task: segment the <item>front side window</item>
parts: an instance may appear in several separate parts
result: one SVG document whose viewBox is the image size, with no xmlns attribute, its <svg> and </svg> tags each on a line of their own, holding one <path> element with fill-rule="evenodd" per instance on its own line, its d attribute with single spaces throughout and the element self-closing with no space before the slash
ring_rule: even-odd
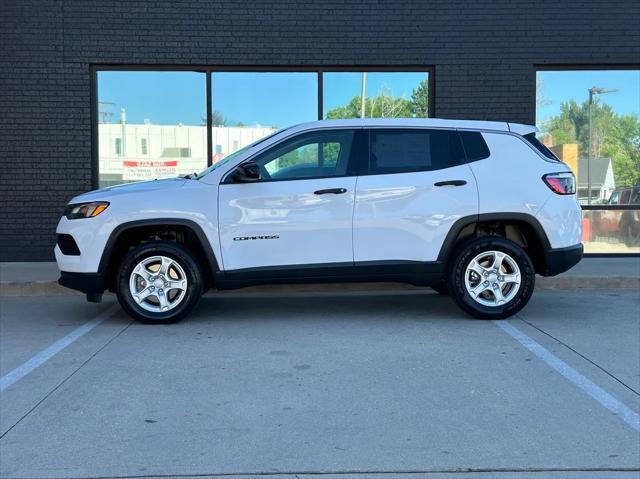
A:
<svg viewBox="0 0 640 479">
<path fill-rule="evenodd" d="M 454 131 L 444 130 L 398 129 L 372 130 L 370 140 L 369 174 L 382 174 L 436 170 L 452 167 L 464 163 L 464 155 L 458 134 Z"/>
<path fill-rule="evenodd" d="M 254 161 L 261 167 L 263 180 L 283 180 L 343 176 L 347 174 L 349 160 L 354 134 L 353 130 L 333 131 L 315 132 L 303 134 L 278 145 L 259 156 Z"/>
</svg>

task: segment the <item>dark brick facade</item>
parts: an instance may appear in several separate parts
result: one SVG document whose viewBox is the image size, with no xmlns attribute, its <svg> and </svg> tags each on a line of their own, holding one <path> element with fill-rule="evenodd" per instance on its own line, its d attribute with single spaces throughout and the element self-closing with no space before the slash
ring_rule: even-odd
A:
<svg viewBox="0 0 640 479">
<path fill-rule="evenodd" d="M 92 188 L 90 77 L 90 64 L 193 65 L 315 65 L 427 65 L 435 67 L 435 113 L 437 117 L 508 120 L 522 122 L 534 122 L 535 65 L 607 65 L 640 63 L 640 3 L 636 0 L 495 1 L 371 0 L 257 0 L 247 1 L 167 0 L 122 0 L 102 1 L 74 0 L 3 0 L 0 4 L 0 259 L 4 261 L 51 260 L 55 225 L 66 201 L 73 195 Z"/>
</svg>

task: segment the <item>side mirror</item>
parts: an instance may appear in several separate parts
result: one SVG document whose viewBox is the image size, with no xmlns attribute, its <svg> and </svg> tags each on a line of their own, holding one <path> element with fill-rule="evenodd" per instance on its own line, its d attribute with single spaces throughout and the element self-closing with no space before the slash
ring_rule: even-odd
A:
<svg viewBox="0 0 640 479">
<path fill-rule="evenodd" d="M 248 162 L 240 165 L 235 169 L 231 176 L 232 180 L 235 182 L 243 183 L 244 182 L 255 182 L 260 180 L 261 173 L 259 165 L 253 162 Z"/>
</svg>

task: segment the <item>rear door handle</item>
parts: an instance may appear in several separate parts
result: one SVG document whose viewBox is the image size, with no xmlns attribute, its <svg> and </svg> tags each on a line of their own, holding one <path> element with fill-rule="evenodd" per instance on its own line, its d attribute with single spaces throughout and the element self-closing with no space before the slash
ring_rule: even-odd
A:
<svg viewBox="0 0 640 479">
<path fill-rule="evenodd" d="M 344 188 L 329 188 L 331 189 L 326 189 L 318 190 L 314 192 L 315 195 L 332 194 L 342 194 L 348 191 Z"/>
<path fill-rule="evenodd" d="M 434 183 L 434 186 L 438 187 L 447 186 L 463 186 L 467 184 L 467 181 L 463 180 L 451 180 L 447 181 L 443 181 Z"/>
</svg>

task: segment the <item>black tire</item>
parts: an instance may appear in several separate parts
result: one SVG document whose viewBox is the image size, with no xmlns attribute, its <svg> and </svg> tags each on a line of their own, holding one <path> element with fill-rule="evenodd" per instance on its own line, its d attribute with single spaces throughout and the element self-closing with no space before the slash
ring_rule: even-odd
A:
<svg viewBox="0 0 640 479">
<path fill-rule="evenodd" d="M 431 289 L 438 293 L 440 295 L 445 296 L 449 296 L 449 294 L 448 283 L 446 279 L 439 283 L 431 286 Z"/>
<path fill-rule="evenodd" d="M 531 260 L 523 248 L 511 241 L 500 237 L 485 236 L 467 242 L 458 250 L 453 260 L 452 266 L 449 271 L 448 284 L 450 295 L 459 307 L 467 313 L 477 319 L 504 319 L 517 313 L 527 304 L 533 292 L 535 284 L 535 270 Z M 488 306 L 479 303 L 469 294 L 465 285 L 465 273 L 470 262 L 480 254 L 489 251 L 498 251 L 508 254 L 516 263 L 520 271 L 520 285 L 514 297 L 504 304 L 497 306 Z"/>
<path fill-rule="evenodd" d="M 203 291 L 203 276 L 194 257 L 189 250 L 178 244 L 168 241 L 153 241 L 136 247 L 129 251 L 120 264 L 116 281 L 116 291 L 118 300 L 123 309 L 133 318 L 143 323 L 152 324 L 167 324 L 177 322 L 189 314 L 198 303 Z M 186 290 L 182 299 L 174 308 L 167 311 L 149 311 L 140 306 L 134 299 L 129 287 L 129 280 L 134 269 L 141 261 L 155 256 L 163 256 L 174 260 L 184 271 L 187 282 Z"/>
</svg>

